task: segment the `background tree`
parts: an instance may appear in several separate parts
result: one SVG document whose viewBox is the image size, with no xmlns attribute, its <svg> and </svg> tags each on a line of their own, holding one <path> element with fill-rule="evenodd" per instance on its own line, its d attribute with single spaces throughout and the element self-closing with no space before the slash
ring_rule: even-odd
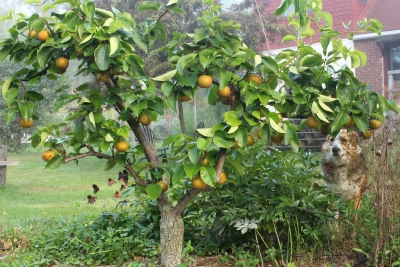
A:
<svg viewBox="0 0 400 267">
<path fill-rule="evenodd" d="M 364 53 L 355 50 L 349 51 L 343 45 L 338 32 L 333 30 L 331 17 L 322 10 L 322 2 L 317 0 L 294 1 L 294 15 L 289 18 L 297 34 L 284 36 L 284 40 L 298 40 L 297 50 L 285 50 L 275 57 L 261 56 L 244 44 L 239 35 L 240 24 L 232 20 L 225 21 L 220 18 L 221 8 L 210 0 L 202 1 L 206 8 L 198 20 L 200 26 L 190 33 L 174 31 L 171 41 L 155 50 L 160 43 L 167 43 L 167 31 L 162 21 L 172 12 L 184 14 L 177 0 L 171 0 L 167 3 L 143 1 L 136 6 L 138 13 L 151 11 L 155 14 L 138 24 L 128 12 L 122 12 L 112 7 L 111 11 L 95 7 L 94 1 L 58 0 L 51 4 L 37 0 L 27 0 L 42 7 L 43 17 L 36 13 L 29 17 L 19 14 L 15 25 L 8 30 L 12 36 L 1 41 L 0 55 L 15 62 L 24 62 L 24 67 L 3 83 L 2 92 L 7 108 L 7 122 L 18 113 L 26 120 L 39 118 L 37 114 L 38 101 L 45 96 L 35 94 L 26 86 L 65 72 L 70 60 L 77 59 L 80 63 L 77 74 L 94 75 L 99 82 L 96 86 L 85 82 L 72 91 L 62 88 L 57 92 L 56 109 L 76 102 L 77 108 L 65 118 L 68 122 L 74 120 L 74 129 L 63 134 L 64 123 L 58 124 L 51 123 L 37 131 L 32 137 L 32 145 L 39 148 L 46 147 L 51 150 L 46 167 L 56 168 L 62 164 L 90 156 L 106 160 L 105 171 L 117 165 L 123 168 L 135 182 L 125 194 L 134 191 L 139 198 L 144 192 L 157 201 L 160 214 L 161 263 L 167 267 L 178 266 L 181 261 L 183 230 L 182 212 L 196 195 L 219 189 L 233 172 L 242 173 L 240 156 L 245 147 L 254 144 L 256 134 L 266 144 L 278 134 L 297 152 L 299 145 L 297 134 L 298 127 L 289 120 L 282 121 L 282 114 L 288 118 L 314 116 L 314 126 L 321 127 L 321 122 L 331 123 L 327 130 L 334 136 L 349 119 L 349 114 L 353 115 L 357 129 L 367 132 L 369 116 L 373 116 L 383 121 L 389 109 L 398 111 L 397 104 L 376 93 L 365 90 L 365 85 L 360 83 L 348 67 L 336 71 L 329 65 L 342 57 L 351 57 L 354 68 L 367 61 Z M 156 148 L 146 139 L 141 126 L 148 125 L 170 108 L 183 117 L 182 99 L 193 98 L 197 90 L 207 90 L 209 106 L 221 102 L 229 106 L 221 121 L 211 127 L 197 130 L 201 135 L 198 139 L 188 134 L 181 118 L 182 133 L 169 136 L 162 145 L 172 147 L 171 156 L 159 159 Z M 146 71 L 146 62 L 138 53 L 139 49 L 146 54 L 166 54 L 172 69 L 156 77 Z M 323 22 L 320 27 L 323 52 L 319 53 L 305 43 L 306 38 L 315 35 L 309 24 Z M 380 33 L 381 24 L 374 19 L 362 25 L 361 31 L 369 30 Z M 103 108 L 111 105 L 119 115 L 118 120 L 109 119 L 102 115 Z M 68 3 L 71 9 L 61 13 L 48 11 L 62 3 Z M 275 15 L 283 14 L 289 7 L 293 0 L 284 0 Z M 132 132 L 139 143 L 129 147 L 125 141 Z M 278 112 L 271 112 L 265 105 L 274 106 Z M 47 140 L 49 134 L 56 136 L 57 140 Z M 144 153 L 146 162 L 136 160 Z M 314 17 L 309 17 L 308 8 L 314 12 Z M 331 42 L 334 50 L 326 50 Z"/>
</svg>

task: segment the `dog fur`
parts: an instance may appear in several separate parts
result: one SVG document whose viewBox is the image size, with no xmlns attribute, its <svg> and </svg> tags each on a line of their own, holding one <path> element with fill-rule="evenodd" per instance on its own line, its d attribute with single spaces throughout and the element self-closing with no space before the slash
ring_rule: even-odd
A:
<svg viewBox="0 0 400 267">
<path fill-rule="evenodd" d="M 361 199 L 367 184 L 367 177 L 366 166 L 359 143 L 359 138 L 356 132 L 349 132 L 345 129 L 342 129 L 336 137 L 328 136 L 322 147 L 322 153 L 323 157 L 322 162 L 322 166 L 323 174 L 328 184 L 328 188 L 341 197 L 343 200 L 348 201 L 354 200 L 354 206 L 355 210 L 359 210 L 361 205 Z"/>
</svg>

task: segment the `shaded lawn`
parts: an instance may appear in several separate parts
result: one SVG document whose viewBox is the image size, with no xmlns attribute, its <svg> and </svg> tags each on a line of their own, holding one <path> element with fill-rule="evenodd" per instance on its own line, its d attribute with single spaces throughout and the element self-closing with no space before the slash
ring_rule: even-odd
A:
<svg viewBox="0 0 400 267">
<path fill-rule="evenodd" d="M 103 167 L 106 161 L 93 157 L 81 158 L 78 165 L 72 162 L 64 165 L 55 170 L 45 169 L 45 163 L 41 158 L 41 152 L 34 153 L 14 154 L 8 154 L 8 160 L 20 161 L 22 166 L 9 166 L 7 170 L 7 181 L 6 186 L 0 188 L 0 225 L 8 224 L 12 224 L 25 217 L 27 218 L 38 217 L 46 218 L 51 217 L 69 217 L 83 213 L 91 215 L 96 215 L 105 209 L 109 209 L 117 203 L 113 198 L 114 191 L 119 190 L 121 183 L 117 181 L 119 171 L 122 171 L 122 167 L 116 166 L 112 169 L 108 171 L 103 171 Z M 87 204 L 87 194 L 93 194 L 92 184 L 97 184 L 101 189 L 97 194 L 97 202 L 94 204 Z M 110 177 L 118 182 L 109 188 L 107 179 Z"/>
</svg>

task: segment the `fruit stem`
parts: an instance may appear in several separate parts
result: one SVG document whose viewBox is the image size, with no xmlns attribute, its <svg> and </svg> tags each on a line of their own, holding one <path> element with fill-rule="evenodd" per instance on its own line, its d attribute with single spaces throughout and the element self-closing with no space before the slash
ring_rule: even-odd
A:
<svg viewBox="0 0 400 267">
<path fill-rule="evenodd" d="M 26 93 L 27 89 L 24 84 L 23 80 L 18 77 L 17 76 L 17 80 L 21 83 L 21 85 Z"/>
<path fill-rule="evenodd" d="M 52 37 L 53 35 L 54 37 L 55 33 L 50 27 L 47 20 L 45 20 L 45 23 L 47 27 L 51 33 Z"/>
</svg>

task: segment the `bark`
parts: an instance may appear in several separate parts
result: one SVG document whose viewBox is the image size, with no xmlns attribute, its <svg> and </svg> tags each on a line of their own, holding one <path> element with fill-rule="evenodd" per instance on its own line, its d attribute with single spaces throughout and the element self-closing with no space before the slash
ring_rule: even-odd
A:
<svg viewBox="0 0 400 267">
<path fill-rule="evenodd" d="M 181 255 L 183 248 L 183 244 L 184 224 L 180 212 L 175 211 L 170 203 L 160 203 L 159 208 L 161 213 L 160 230 L 160 240 L 162 249 L 161 256 L 161 265 L 165 267 L 174 267 L 178 266 L 181 262 Z"/>
<path fill-rule="evenodd" d="M 179 117 L 181 128 L 181 130 L 183 134 L 187 134 L 186 129 L 186 128 L 184 120 L 183 107 L 182 102 L 178 101 L 178 105 Z"/>
</svg>

